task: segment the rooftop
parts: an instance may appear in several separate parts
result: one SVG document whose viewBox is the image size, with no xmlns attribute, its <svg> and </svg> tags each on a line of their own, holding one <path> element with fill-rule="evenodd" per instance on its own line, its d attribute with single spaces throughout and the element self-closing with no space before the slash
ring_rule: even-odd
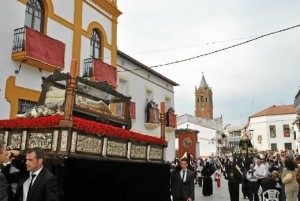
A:
<svg viewBox="0 0 300 201">
<path fill-rule="evenodd" d="M 295 105 L 282 105 L 278 106 L 274 105 L 270 107 L 250 116 L 249 118 L 259 117 L 264 116 L 278 115 L 291 114 L 296 114 L 297 112 L 295 107 L 293 106 Z"/>
<path fill-rule="evenodd" d="M 175 82 L 164 76 L 156 71 L 153 70 L 147 66 L 131 57 L 123 52 L 119 50 L 117 50 L 117 54 L 122 57 L 128 60 L 134 64 L 147 71 L 155 75 L 165 81 L 173 85 L 174 86 L 179 86 L 179 84 Z"/>
</svg>

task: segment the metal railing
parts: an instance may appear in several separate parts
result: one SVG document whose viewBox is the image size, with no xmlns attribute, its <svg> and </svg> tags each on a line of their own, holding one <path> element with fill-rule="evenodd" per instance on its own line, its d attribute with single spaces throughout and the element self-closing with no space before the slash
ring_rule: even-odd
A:
<svg viewBox="0 0 300 201">
<path fill-rule="evenodd" d="M 92 77 L 93 75 L 93 62 L 94 58 L 87 58 L 89 59 L 84 59 L 84 68 L 83 77 Z"/>
<path fill-rule="evenodd" d="M 26 31 L 25 27 L 21 27 L 23 28 L 18 28 L 14 30 L 14 34 L 13 47 L 12 52 L 20 52 L 25 50 L 25 38 L 26 34 L 25 29 Z"/>
</svg>

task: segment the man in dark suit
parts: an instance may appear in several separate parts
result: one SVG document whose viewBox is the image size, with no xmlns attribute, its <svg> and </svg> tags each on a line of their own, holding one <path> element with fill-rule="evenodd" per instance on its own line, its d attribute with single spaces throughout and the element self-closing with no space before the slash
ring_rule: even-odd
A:
<svg viewBox="0 0 300 201">
<path fill-rule="evenodd" d="M 39 148 L 32 148 L 27 151 L 26 158 L 26 169 L 30 172 L 29 177 L 20 182 L 17 189 L 15 200 L 18 201 L 58 201 L 58 190 L 56 178 L 50 171 L 43 167 L 43 163 L 45 158 L 45 155 L 43 150 Z"/>
<path fill-rule="evenodd" d="M 236 160 L 234 157 L 232 165 L 227 167 L 227 169 L 224 175 L 226 180 L 228 180 L 228 187 L 230 196 L 230 200 L 233 201 L 239 201 L 239 188 L 240 190 L 239 184 L 240 184 L 242 180 L 243 174 L 240 170 L 241 169 L 237 166 L 235 160 Z"/>
<path fill-rule="evenodd" d="M 146 123 L 150 123 L 150 111 L 152 107 L 153 109 L 153 101 L 151 100 L 147 103 L 146 108 Z M 147 100 L 148 102 L 148 99 Z"/>
<path fill-rule="evenodd" d="M 7 201 L 8 199 L 8 183 L 4 175 L 0 170 L 0 201 Z M 6 149 L 6 144 L 4 140 L 0 139 L 0 164 L 6 163 L 7 161 L 7 154 L 8 156 Z"/>
<path fill-rule="evenodd" d="M 180 167 L 182 168 L 179 168 L 171 172 L 171 194 L 173 197 L 173 201 L 193 201 L 194 199 L 194 173 L 190 170 L 187 168 L 189 163 L 187 159 L 183 158 L 180 162 Z"/>
</svg>

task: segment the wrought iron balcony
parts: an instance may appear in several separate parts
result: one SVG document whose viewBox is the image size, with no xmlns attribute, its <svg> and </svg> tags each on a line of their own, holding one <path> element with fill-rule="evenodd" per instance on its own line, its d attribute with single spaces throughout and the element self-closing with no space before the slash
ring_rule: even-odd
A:
<svg viewBox="0 0 300 201">
<path fill-rule="evenodd" d="M 106 82 L 112 86 L 115 87 L 118 85 L 116 84 L 117 78 L 117 73 L 116 68 L 98 59 L 94 58 L 86 58 L 88 59 L 84 59 L 84 64 L 83 77 L 88 77 L 92 79 L 93 80 L 100 82 Z"/>
<path fill-rule="evenodd" d="M 12 51 L 13 53 L 16 52 L 20 52 L 25 50 L 25 27 L 21 28 L 18 28 L 14 30 L 14 34 L 13 47 Z"/>
<path fill-rule="evenodd" d="M 21 27 L 23 28 L 18 28 L 14 30 L 14 36 L 12 52 L 11 56 L 14 61 L 18 61 L 29 65 L 37 67 L 37 68 L 52 72 L 55 70 L 63 70 L 64 68 L 65 44 L 42 33 L 36 31 L 28 27 Z"/>
</svg>

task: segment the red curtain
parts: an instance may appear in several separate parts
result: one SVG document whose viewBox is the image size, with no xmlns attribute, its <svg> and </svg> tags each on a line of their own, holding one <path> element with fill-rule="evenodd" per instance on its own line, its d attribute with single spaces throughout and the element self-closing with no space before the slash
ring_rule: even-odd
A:
<svg viewBox="0 0 300 201">
<path fill-rule="evenodd" d="M 135 102 L 130 102 L 130 109 L 129 107 L 130 111 L 130 115 L 132 119 L 136 119 L 136 113 L 135 108 L 136 108 L 135 104 L 136 106 Z"/>
<path fill-rule="evenodd" d="M 117 72 L 116 68 L 105 63 L 100 60 L 96 59 L 94 59 L 94 72 L 95 80 L 100 82 L 104 82 L 105 81 L 109 83 L 107 84 L 113 85 L 111 86 L 117 87 L 116 80 L 117 82 Z"/>
<path fill-rule="evenodd" d="M 169 117 L 169 127 L 175 128 L 176 126 L 176 115 L 171 113 L 168 113 Z"/>
<path fill-rule="evenodd" d="M 45 35 L 30 28 L 26 27 L 26 56 L 37 60 L 55 67 L 58 68 L 64 69 L 65 44 L 60 41 L 56 40 Z"/>
</svg>

